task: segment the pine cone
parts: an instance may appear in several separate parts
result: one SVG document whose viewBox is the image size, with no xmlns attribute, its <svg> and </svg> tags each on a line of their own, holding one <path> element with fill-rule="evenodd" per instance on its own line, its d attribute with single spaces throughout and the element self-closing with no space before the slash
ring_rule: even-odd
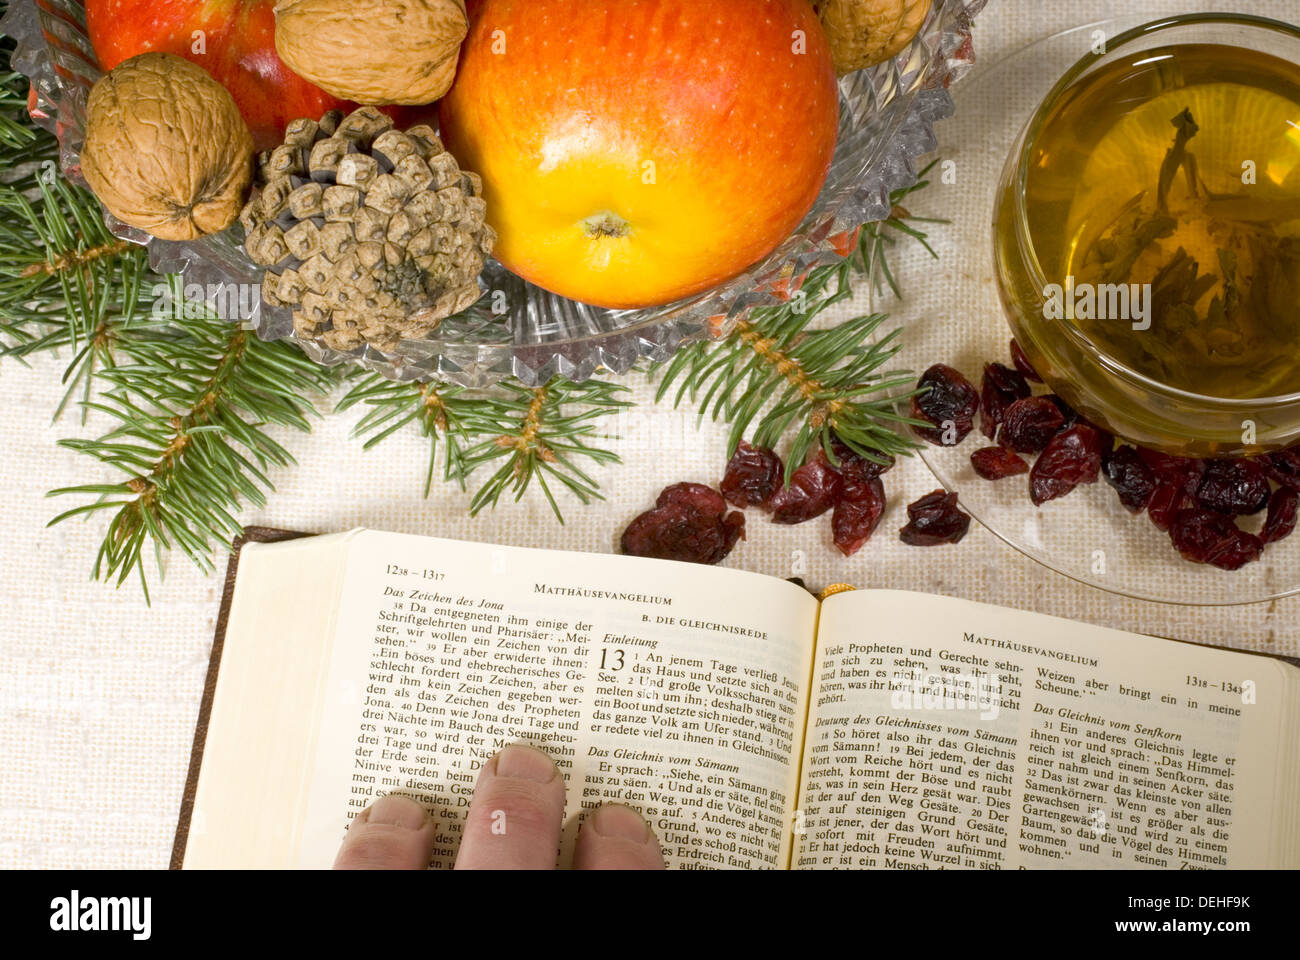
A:
<svg viewBox="0 0 1300 960">
<path fill-rule="evenodd" d="M 284 144 L 259 157 L 258 190 L 239 217 L 246 233 L 245 249 L 255 263 L 267 267 L 261 295 L 268 304 L 292 308 L 296 335 L 303 339 L 318 339 L 330 348 L 349 352 L 367 342 L 384 351 L 393 351 L 401 340 L 426 337 L 447 317 L 468 308 L 482 296 L 477 279 L 495 243 L 495 232 L 486 224 L 481 178 L 460 168 L 428 125 L 397 131 L 391 119 L 373 107 L 362 107 L 346 117 L 334 110 L 319 120 L 297 119 L 287 127 Z"/>
</svg>

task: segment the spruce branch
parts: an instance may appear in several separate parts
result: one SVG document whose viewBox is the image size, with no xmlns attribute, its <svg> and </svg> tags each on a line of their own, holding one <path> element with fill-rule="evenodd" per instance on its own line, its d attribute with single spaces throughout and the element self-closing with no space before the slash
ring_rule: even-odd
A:
<svg viewBox="0 0 1300 960">
<path fill-rule="evenodd" d="M 0 36 L 0 169 L 7 170 L 12 169 L 12 159 L 33 151 L 54 153 L 54 137 L 33 125 L 27 111 L 29 83 L 26 77 L 12 70 L 11 58 L 16 44 L 10 37 Z M 8 2 L 0 0 L 0 17 L 7 12 Z"/>
<path fill-rule="evenodd" d="M 66 439 L 59 443 L 125 474 L 119 482 L 85 484 L 51 491 L 49 496 L 77 496 L 91 500 L 53 518 L 51 525 L 76 517 L 111 512 L 106 536 L 95 562 L 93 576 L 121 583 L 135 571 L 148 594 L 145 551 L 151 543 L 160 571 L 164 552 L 176 546 L 203 570 L 212 571 L 211 553 L 242 532 L 236 517 L 245 504 L 263 506 L 273 485 L 268 470 L 296 462 L 290 453 L 268 430 L 272 425 L 308 432 L 315 409 L 310 398 L 325 395 L 334 377 L 291 344 L 260 341 L 250 332 L 191 306 L 184 327 L 166 324 L 116 337 L 117 362 L 91 375 L 100 390 L 85 406 L 112 419 L 116 425 L 98 439 Z M 170 281 L 177 301 L 183 299 L 180 278 Z"/>
<path fill-rule="evenodd" d="M 821 295 L 832 281 L 840 281 L 836 290 L 800 312 L 796 301 L 778 307 L 757 309 L 739 323 L 722 343 L 698 343 L 687 346 L 662 368 L 656 400 L 663 400 L 676 384 L 674 406 L 688 400 L 699 405 L 700 417 L 729 422 L 728 457 L 751 428 L 755 445 L 774 448 L 785 435 L 793 434 L 787 459 L 787 475 L 800 465 L 815 444 L 830 450 L 832 435 L 837 435 L 856 452 L 879 463 L 917 447 L 896 428 L 909 422 L 895 411 L 900 391 L 914 381 L 912 373 L 883 371 L 899 350 L 898 331 L 874 340 L 886 316 L 878 314 L 854 318 L 828 330 L 808 330 L 809 324 L 824 310 L 852 293 L 845 280 L 848 264 L 810 275 L 803 288 L 811 298 Z"/>
<path fill-rule="evenodd" d="M 468 472 L 464 462 L 464 446 L 470 434 L 463 421 L 473 413 L 477 401 L 466 388 L 448 384 L 395 382 L 376 374 L 367 374 L 336 404 L 335 413 L 341 413 L 355 406 L 368 408 L 353 429 L 353 435 L 364 439 L 363 449 L 368 451 L 412 423 L 416 423 L 429 446 L 424 492 L 426 499 L 431 493 L 440 451 L 443 463 L 442 480 L 459 482 L 463 489 Z"/>
<path fill-rule="evenodd" d="M 58 416 L 80 386 L 83 400 L 88 399 L 92 372 L 113 363 L 113 344 L 119 332 L 137 321 L 148 271 L 144 250 L 112 235 L 104 224 L 97 200 L 89 193 L 56 176 L 33 174 L 23 182 L 0 186 L 0 358 L 7 356 L 23 360 L 35 353 L 68 347 L 71 357 L 62 377 L 67 389 L 54 415 Z"/>
<path fill-rule="evenodd" d="M 50 522 L 111 514 L 93 575 L 121 583 L 135 571 L 148 593 L 145 556 L 151 550 L 161 570 L 164 552 L 177 547 L 203 569 L 211 570 L 214 544 L 224 547 L 241 530 L 236 517 L 244 504 L 263 504 L 271 486 L 270 469 L 293 463 L 293 455 L 272 435 L 275 427 L 308 431 L 316 397 L 325 394 L 336 378 L 289 343 L 265 343 L 185 298 L 179 277 L 162 277 L 149 271 L 145 251 L 116 237 L 106 228 L 98 199 L 58 175 L 56 138 L 35 126 L 27 112 L 27 80 L 9 70 L 13 41 L 0 37 L 0 356 L 23 362 L 41 351 L 63 351 L 69 356 L 63 377 L 67 388 L 55 417 L 79 391 L 82 415 L 97 412 L 112 424 L 98 439 L 65 439 L 61 445 L 90 457 L 122 474 L 122 479 L 65 487 L 48 494 L 85 499 Z M 144 308 L 146 295 L 164 292 L 181 309 L 162 315 Z"/>
<path fill-rule="evenodd" d="M 149 271 L 144 251 L 121 242 L 106 229 L 95 197 L 57 177 L 57 142 L 26 115 L 26 81 L 8 68 L 9 42 L 0 39 L 0 354 L 22 361 L 41 351 L 68 349 L 63 406 L 80 390 L 78 407 L 111 419 L 107 432 L 95 439 L 68 439 L 62 444 L 122 473 L 120 480 L 65 487 L 50 494 L 84 500 L 51 522 L 110 514 L 106 536 L 95 562 L 95 576 L 122 582 L 134 572 L 148 589 L 144 557 L 151 549 L 160 566 L 165 552 L 177 547 L 201 567 L 212 569 L 211 552 L 239 532 L 238 514 L 245 505 L 265 503 L 272 469 L 293 463 L 291 453 L 273 436 L 286 428 L 308 431 L 317 400 L 337 379 L 288 343 L 264 343 L 199 308 L 163 317 L 142 309 L 145 293 L 164 280 Z M 860 317 L 826 331 L 809 327 L 820 311 L 850 295 L 849 278 L 857 269 L 878 292 L 899 290 L 886 256 L 898 238 L 926 239 L 901 200 L 926 185 L 926 180 L 895 194 L 892 218 L 863 228 L 859 248 L 848 262 L 812 273 L 795 302 L 754 312 L 721 342 L 688 346 L 671 364 L 660 395 L 680 376 L 679 395 L 699 400 L 702 413 L 731 420 L 734 446 L 748 424 L 757 423 L 756 441 L 769 445 L 793 432 L 796 464 L 817 442 L 828 448 L 832 431 L 865 456 L 906 451 L 890 394 L 911 376 L 883 371 L 898 349 L 893 335 L 876 340 L 882 316 Z M 414 423 L 429 443 L 426 496 L 441 460 L 442 478 L 468 488 L 471 477 L 485 477 L 471 496 L 472 515 L 512 494 L 518 501 L 535 482 L 563 523 L 557 493 L 566 488 L 583 503 L 600 498 L 594 467 L 619 461 L 603 443 L 607 419 L 629 406 L 617 384 L 595 381 L 577 385 L 558 378 L 535 390 L 513 381 L 484 392 L 441 384 L 402 384 L 358 374 L 337 409 L 365 408 L 355 430 L 369 449 Z M 173 303 L 185 303 L 178 278 L 170 278 Z"/>
<path fill-rule="evenodd" d="M 619 462 L 618 456 L 596 442 L 610 438 L 601 432 L 600 421 L 632 405 L 618 396 L 625 387 L 595 379 L 578 385 L 557 377 L 539 388 L 529 388 L 510 380 L 488 391 L 436 384 L 394 384 L 370 374 L 345 396 L 338 410 L 361 404 L 370 408 L 354 428 L 368 450 L 411 423 L 417 423 L 430 445 L 424 495 L 429 495 L 441 445 L 444 478 L 467 488 L 470 477 L 481 470 L 495 468 L 471 497 L 470 515 L 497 505 L 508 492 L 518 502 L 535 481 L 561 524 L 564 516 L 555 494 L 557 488 L 567 489 L 584 504 L 602 498 L 590 467 Z"/>
<path fill-rule="evenodd" d="M 25 94 L 25 78 L 21 75 L 8 70 L 9 50 L 0 51 L 0 152 L 0 159 L 4 160 L 7 169 L 9 159 L 41 146 L 43 132 L 24 121 L 27 108 L 27 100 Z M 51 143 L 53 139 L 46 134 L 45 138 Z M 5 10 L 0 5 L 0 16 Z M 4 47 L 12 45 L 5 42 Z"/>
<path fill-rule="evenodd" d="M 0 36 L 0 182 L 7 182 L 13 172 L 57 157 L 57 143 L 53 135 L 35 125 L 28 114 L 28 94 L 30 83 L 26 77 L 12 69 L 11 59 L 15 44 L 11 38 Z M 8 4 L 0 0 L 0 16 L 4 15 Z"/>
<path fill-rule="evenodd" d="M 928 241 L 928 236 L 917 224 L 948 224 L 946 219 L 914 216 L 902 203 L 905 199 L 929 186 L 928 174 L 941 160 L 937 157 L 918 172 L 916 182 L 891 193 L 891 214 L 886 219 L 864 225 L 858 248 L 850 258 L 856 270 L 866 277 L 874 294 L 881 295 L 887 286 L 896 299 L 903 295 L 888 261 L 889 249 L 905 237 L 920 243 L 936 261 L 939 256 Z"/>
<path fill-rule="evenodd" d="M 80 384 L 83 399 L 88 399 L 90 372 L 111 362 L 114 331 L 134 321 L 146 268 L 144 251 L 113 236 L 104 224 L 100 204 L 90 192 L 72 185 L 57 174 L 58 146 L 54 136 L 36 126 L 27 112 L 27 79 L 9 69 L 13 40 L 0 37 L 0 355 L 22 360 L 37 352 L 68 347 L 72 357 L 63 377 L 68 389 L 55 414 L 60 413 Z"/>
<path fill-rule="evenodd" d="M 883 316 L 859 317 L 826 332 L 806 329 L 820 312 L 852 295 L 849 278 L 856 271 L 897 291 L 886 256 L 897 235 L 915 238 L 933 252 L 917 224 L 936 221 L 913 217 L 900 201 L 928 185 L 923 169 L 916 184 L 893 194 L 894 210 L 889 220 L 864 226 L 856 252 L 840 264 L 811 273 L 798 296 L 782 307 L 757 310 L 737 325 L 724 343 L 689 344 L 661 368 L 660 399 L 680 380 L 676 403 L 689 396 L 700 403 L 701 414 L 732 421 L 732 449 L 766 404 L 779 398 L 758 424 L 754 442 L 772 447 L 786 430 L 795 430 L 791 470 L 816 442 L 829 450 L 832 432 L 860 454 L 875 460 L 913 450 L 916 443 L 901 436 L 896 427 L 913 422 L 896 414 L 897 391 L 913 381 L 909 372 L 880 373 L 897 352 L 897 332 L 874 341 Z M 596 380 L 577 385 L 559 379 L 533 390 L 511 381 L 492 391 L 474 391 L 447 385 L 398 384 L 367 374 L 338 405 L 339 412 L 358 405 L 368 409 L 354 429 L 367 450 L 414 423 L 429 443 L 424 494 L 428 497 L 441 455 L 443 479 L 466 487 L 471 474 L 488 467 L 497 468 L 472 496 L 471 514 L 496 504 L 510 491 L 518 501 L 535 479 L 562 523 L 564 519 L 547 477 L 570 489 L 584 504 L 601 497 L 597 482 L 584 467 L 618 461 L 617 456 L 595 444 L 598 420 L 632 404 L 617 398 L 618 386 Z"/>
<path fill-rule="evenodd" d="M 577 384 L 557 377 L 541 387 L 530 389 L 516 383 L 503 384 L 506 398 L 484 406 L 475 427 L 487 437 L 464 453 L 468 471 L 499 463 L 497 471 L 482 485 L 471 501 L 471 516 L 490 506 L 494 507 L 505 493 L 512 492 L 517 503 L 535 479 L 560 523 L 565 522 L 547 477 L 573 493 L 584 505 L 603 498 L 594 479 L 582 467 L 622 462 L 616 454 L 589 441 L 611 438 L 600 432 L 599 421 L 634 405 L 617 397 L 628 388 L 597 380 Z"/>
</svg>

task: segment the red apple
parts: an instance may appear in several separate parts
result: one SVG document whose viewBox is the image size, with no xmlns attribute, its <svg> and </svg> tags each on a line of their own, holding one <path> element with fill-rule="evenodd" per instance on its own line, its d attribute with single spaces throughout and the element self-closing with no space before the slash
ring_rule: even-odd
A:
<svg viewBox="0 0 1300 960">
<path fill-rule="evenodd" d="M 838 91 L 827 40 L 808 0 L 469 0 L 470 27 L 455 85 L 439 106 L 444 140 L 463 167 L 483 175 L 489 220 L 500 236 L 494 253 L 509 269 L 545 289 L 598 306 L 624 308 L 666 303 L 723 283 L 761 259 L 792 233 L 811 207 L 827 175 L 838 133 Z"/>
<path fill-rule="evenodd" d="M 281 143 L 287 123 L 301 117 L 318 118 L 331 109 L 349 109 L 354 105 L 337 99 L 291 71 L 278 57 L 275 46 L 274 0 L 86 0 L 86 15 L 89 34 L 101 67 L 106 71 L 141 53 L 155 51 L 174 53 L 203 67 L 232 94 L 252 132 L 257 150 L 269 149 Z"/>
</svg>

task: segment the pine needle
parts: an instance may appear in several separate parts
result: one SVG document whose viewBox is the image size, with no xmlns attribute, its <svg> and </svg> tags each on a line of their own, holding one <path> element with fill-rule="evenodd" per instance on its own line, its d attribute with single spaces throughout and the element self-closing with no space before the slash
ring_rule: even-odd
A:
<svg viewBox="0 0 1300 960">
<path fill-rule="evenodd" d="M 271 470 L 294 464 L 293 455 L 272 435 L 271 426 L 308 432 L 316 412 L 310 398 L 323 396 L 333 384 L 333 375 L 289 343 L 267 342 L 213 314 L 192 316 L 200 311 L 191 308 L 184 327 L 166 326 L 114 338 L 115 362 L 90 374 L 97 392 L 85 405 L 116 424 L 96 439 L 62 439 L 60 445 L 96 460 L 124 476 L 120 482 L 84 484 L 50 491 L 49 496 L 91 498 L 91 502 L 67 510 L 51 520 L 51 525 L 76 517 L 111 511 L 107 534 L 94 565 L 93 577 L 123 583 L 134 571 L 147 586 L 145 558 L 151 543 L 161 571 L 163 551 L 177 548 L 205 571 L 213 570 L 212 554 L 242 532 L 237 517 L 246 504 L 263 506 L 272 487 Z M 171 279 L 173 297 L 182 298 L 180 277 Z"/>
<path fill-rule="evenodd" d="M 393 384 L 372 373 L 364 378 L 339 404 L 338 411 L 362 404 L 369 409 L 354 429 L 368 450 L 410 424 L 417 423 L 430 445 L 424 495 L 429 496 L 441 446 L 442 477 L 468 489 L 470 477 L 483 471 L 491 471 L 470 498 L 471 516 L 497 505 L 506 495 L 519 502 L 535 482 L 561 524 L 565 521 L 555 491 L 563 488 L 584 504 L 603 498 L 589 468 L 620 462 L 618 456 L 599 443 L 612 438 L 601 431 L 600 422 L 632 405 L 618 396 L 627 388 L 595 379 L 578 385 L 558 377 L 540 388 L 529 388 L 512 379 L 491 390 L 474 391 L 450 385 Z"/>
</svg>

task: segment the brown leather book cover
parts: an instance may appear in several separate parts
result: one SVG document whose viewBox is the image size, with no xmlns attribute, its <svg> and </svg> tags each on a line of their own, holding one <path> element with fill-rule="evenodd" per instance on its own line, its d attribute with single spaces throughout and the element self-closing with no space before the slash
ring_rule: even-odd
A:
<svg viewBox="0 0 1300 960">
<path fill-rule="evenodd" d="M 241 552 L 244 545 L 250 542 L 278 542 L 302 538 L 315 535 L 264 527 L 248 527 L 240 537 L 233 541 L 226 571 L 222 598 L 194 736 L 190 761 L 182 798 L 169 869 L 180 870 L 183 864 L 215 690 Z"/>
</svg>

